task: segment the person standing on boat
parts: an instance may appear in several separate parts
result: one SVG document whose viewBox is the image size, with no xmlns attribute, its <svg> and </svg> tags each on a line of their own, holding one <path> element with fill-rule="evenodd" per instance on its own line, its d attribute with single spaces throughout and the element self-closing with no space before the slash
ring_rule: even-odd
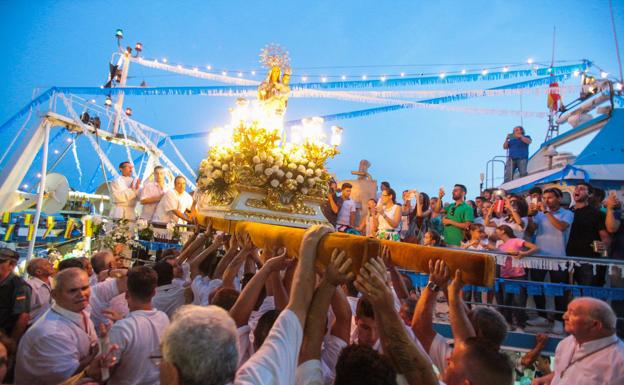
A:
<svg viewBox="0 0 624 385">
<path fill-rule="evenodd" d="M 192 197 L 185 191 L 186 185 L 186 179 L 182 176 L 177 176 L 174 181 L 174 189 L 170 190 L 164 194 L 163 198 L 160 201 L 153 216 L 153 221 L 161 223 L 175 223 L 173 224 L 192 221 L 189 215 L 193 201 Z"/>
<path fill-rule="evenodd" d="M 133 167 L 131 163 L 127 161 L 125 161 L 119 164 L 119 169 L 122 175 L 113 181 L 110 186 L 113 204 L 111 208 L 110 216 L 114 219 L 136 220 L 135 208 L 139 192 L 140 184 L 140 179 L 132 177 Z"/>
<path fill-rule="evenodd" d="M 140 202 L 143 206 L 140 218 L 149 221 L 151 221 L 159 202 L 160 202 L 166 192 L 165 179 L 165 171 L 163 167 L 159 165 L 154 167 L 153 174 L 153 182 L 146 182 L 140 193 Z"/>
<path fill-rule="evenodd" d="M 517 169 L 519 173 L 519 177 L 523 177 L 527 175 L 528 152 L 528 148 L 532 141 L 531 137 L 526 135 L 523 126 L 515 126 L 512 134 L 508 134 L 503 145 L 503 148 L 508 151 L 507 161 L 505 167 L 505 182 L 512 180 L 514 172 Z"/>
</svg>

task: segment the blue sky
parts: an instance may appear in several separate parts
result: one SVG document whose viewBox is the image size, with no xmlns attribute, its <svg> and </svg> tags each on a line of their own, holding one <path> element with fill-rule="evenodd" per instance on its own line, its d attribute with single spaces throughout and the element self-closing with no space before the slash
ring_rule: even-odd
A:
<svg viewBox="0 0 624 385">
<path fill-rule="evenodd" d="M 518 63 L 531 57 L 540 62 L 550 62 L 553 25 L 557 28 L 556 58 L 567 60 L 590 59 L 612 75 L 618 72 L 607 0 L 590 1 L 444 1 L 434 2 L 324 1 L 304 2 L 294 1 L 262 2 L 240 1 L 12 1 L 0 0 L 0 48 L 3 58 L 0 69 L 5 76 L 0 91 L 0 123 L 28 103 L 34 92 L 53 86 L 99 86 L 106 81 L 108 60 L 116 47 L 113 35 L 116 28 L 124 28 L 126 44 L 143 43 L 145 57 L 165 58 L 183 64 L 245 70 L 258 67 L 258 51 L 268 43 L 279 43 L 289 49 L 296 77 L 306 76 L 377 73 L 391 69 L 336 68 L 364 65 L 441 64 L 434 66 L 409 67 L 413 71 L 438 72 L 461 68 L 453 63 Z M 356 168 L 360 159 L 368 159 L 374 166 L 369 170 L 377 180 L 388 180 L 398 191 L 408 188 L 434 193 L 440 185 L 467 184 L 471 198 L 478 192 L 479 176 L 489 158 L 504 153 L 501 147 L 505 134 L 521 121 L 517 117 L 482 115 L 430 110 L 405 110 L 375 116 L 339 121 L 344 128 L 342 154 L 329 163 L 330 171 L 345 179 Z M 126 104 L 133 107 L 135 119 L 171 134 L 204 131 L 228 121 L 227 108 L 235 102 L 232 98 L 156 96 L 128 98 Z M 372 105 L 330 100 L 290 99 L 287 119 L 367 108 Z M 202 85 L 211 83 L 132 66 L 130 85 L 137 85 L 143 79 L 150 85 Z M 508 96 L 466 101 L 457 104 L 483 108 L 520 109 L 519 96 Z M 196 139 L 176 142 L 191 164 L 195 167 L 207 151 L 206 139 Z M 523 124 L 534 140 L 533 152 L 546 134 L 546 123 L 543 119 L 525 118 Z M 524 96 L 523 109 L 533 111 L 545 111 L 545 96 Z M 624 6 L 614 1 L 620 43 L 623 47 Z M 79 149 L 82 167 L 98 162 L 94 154 Z M 487 87 L 503 83 L 475 84 L 466 86 L 470 88 Z M 311 71 L 310 67 L 334 67 Z M 70 160 L 65 173 L 72 174 Z"/>
</svg>

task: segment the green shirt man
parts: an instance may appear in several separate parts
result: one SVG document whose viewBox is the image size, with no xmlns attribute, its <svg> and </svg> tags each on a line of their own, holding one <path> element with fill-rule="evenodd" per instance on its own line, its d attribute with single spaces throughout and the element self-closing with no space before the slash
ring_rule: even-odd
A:
<svg viewBox="0 0 624 385">
<path fill-rule="evenodd" d="M 455 224 L 463 225 L 471 223 L 474 221 L 474 213 L 473 208 L 463 201 L 466 193 L 466 189 L 465 186 L 457 184 L 453 190 L 452 197 L 455 202 L 445 206 L 445 211 L 446 215 L 443 220 L 444 226 L 444 242 L 449 245 L 460 246 L 464 236 L 464 227 L 459 227 Z M 457 223 L 448 223 L 448 221 L 452 221 Z M 443 190 L 441 190 L 442 194 L 443 196 Z"/>
</svg>

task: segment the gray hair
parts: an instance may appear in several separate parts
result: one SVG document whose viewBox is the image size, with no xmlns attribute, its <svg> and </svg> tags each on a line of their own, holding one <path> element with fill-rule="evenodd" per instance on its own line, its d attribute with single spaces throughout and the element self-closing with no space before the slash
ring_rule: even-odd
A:
<svg viewBox="0 0 624 385">
<path fill-rule="evenodd" d="M 603 329 L 612 333 L 616 333 L 616 327 L 617 317 L 612 309 L 609 304 L 599 299 L 594 298 L 590 297 L 581 297 L 576 299 L 581 299 L 587 302 L 588 306 L 588 314 L 591 319 L 598 321 L 602 324 Z"/>
<path fill-rule="evenodd" d="M 237 329 L 235 323 L 226 311 L 216 306 L 206 306 L 184 305 L 174 315 L 171 323 L 166 329 L 162 339 L 162 346 L 163 358 L 177 367 L 182 385 L 224 385 L 233 381 L 239 360 Z"/>
<path fill-rule="evenodd" d="M 83 269 L 76 267 L 69 267 L 71 268 L 64 269 L 60 271 L 54 276 L 53 283 L 53 290 L 62 290 L 66 281 L 72 279 L 76 276 L 84 274 L 86 277 L 87 273 Z"/>
<path fill-rule="evenodd" d="M 486 340 L 495 345 L 500 347 L 506 338 L 507 332 L 507 322 L 500 312 L 494 309 L 484 306 L 475 306 L 469 313 L 469 318 L 475 330 L 476 335 Z"/>
</svg>

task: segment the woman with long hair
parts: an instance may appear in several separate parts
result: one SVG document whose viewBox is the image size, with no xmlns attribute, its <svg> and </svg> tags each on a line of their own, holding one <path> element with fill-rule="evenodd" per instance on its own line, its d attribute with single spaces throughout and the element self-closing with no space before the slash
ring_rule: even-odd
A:
<svg viewBox="0 0 624 385">
<path fill-rule="evenodd" d="M 382 191 L 380 199 L 380 203 L 377 207 L 377 215 L 374 222 L 377 229 L 377 238 L 398 241 L 400 240 L 399 231 L 401 216 L 401 207 L 396 204 L 396 193 L 392 188 Z"/>
</svg>

